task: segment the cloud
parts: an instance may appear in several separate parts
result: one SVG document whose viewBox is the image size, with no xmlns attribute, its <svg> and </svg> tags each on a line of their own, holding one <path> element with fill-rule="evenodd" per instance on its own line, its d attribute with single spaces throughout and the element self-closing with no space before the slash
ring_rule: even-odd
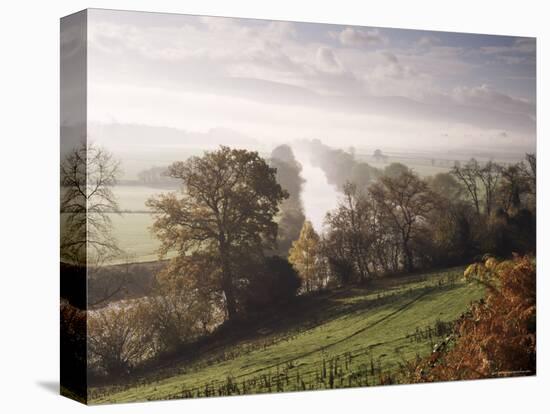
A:
<svg viewBox="0 0 550 414">
<path fill-rule="evenodd" d="M 402 64 L 399 60 L 396 55 L 390 52 L 384 52 L 382 53 L 388 63 L 384 66 L 379 67 L 380 71 L 379 72 L 381 75 L 395 79 L 401 79 L 412 78 L 418 76 L 418 74 L 415 70 L 408 66 Z"/>
<path fill-rule="evenodd" d="M 294 23 L 286 22 L 267 22 L 262 25 L 246 25 L 240 24 L 238 19 L 211 17 L 204 17 L 182 16 L 182 23 L 174 26 L 150 25 L 138 24 L 129 19 L 122 22 L 104 21 L 100 20 L 89 25 L 88 39 L 90 47 L 107 54 L 119 54 L 126 53 L 137 54 L 144 58 L 152 60 L 176 62 L 200 58 L 204 59 L 227 60 L 246 59 L 248 54 L 254 53 L 265 45 L 281 44 L 295 37 Z M 95 18 L 93 13 L 89 19 Z"/>
<path fill-rule="evenodd" d="M 341 64 L 336 57 L 332 49 L 326 46 L 322 46 L 317 49 L 316 58 L 317 66 L 322 70 L 328 72 L 337 73 L 341 73 L 343 69 Z"/>
<path fill-rule="evenodd" d="M 514 45 L 513 46 L 514 50 L 523 52 L 524 53 L 532 54 L 536 52 L 536 38 L 519 38 L 514 41 Z"/>
<path fill-rule="evenodd" d="M 393 123 L 430 124 L 460 125 L 490 130 L 493 137 L 504 129 L 514 138 L 519 129 L 534 138 L 535 101 L 514 97 L 514 93 L 530 97 L 531 72 L 514 63 L 522 59 L 534 59 L 534 39 L 520 38 L 497 43 L 491 38 L 484 42 L 481 36 L 473 46 L 461 37 L 448 41 L 452 34 L 436 37 L 423 32 L 347 27 L 335 31 L 334 26 L 315 31 L 307 24 L 189 16 L 173 16 L 172 24 L 165 25 L 160 17 L 143 13 L 116 13 L 94 10 L 89 16 L 89 85 L 110 85 L 96 102 L 96 111 L 105 108 L 124 123 L 127 113 L 130 121 L 145 119 L 150 123 L 181 123 L 182 128 L 195 121 L 201 130 L 227 124 L 239 130 L 247 130 L 247 123 L 254 124 L 247 133 L 271 134 L 274 122 L 269 114 L 287 111 L 289 125 L 284 126 L 290 135 L 315 130 L 313 125 L 321 116 L 328 120 L 328 114 L 340 114 L 342 121 L 338 126 L 345 129 L 349 120 L 367 116 L 386 117 Z M 296 128 L 292 120 L 298 110 L 311 115 Z M 192 112 L 200 100 L 201 114 Z M 260 104 L 265 106 L 260 115 L 255 112 Z M 139 98 L 131 99 L 126 86 Z M 193 94 L 192 98 L 179 98 L 184 93 Z M 238 117 L 232 111 L 242 107 Z M 100 119 L 107 119 L 109 114 L 105 113 Z M 218 111 L 211 111 L 214 102 Z M 370 128 L 366 122 L 360 125 Z"/>
<path fill-rule="evenodd" d="M 384 95 L 410 97 L 417 99 L 421 98 L 422 92 L 427 90 L 430 79 L 428 75 L 419 72 L 407 65 L 402 63 L 396 54 L 388 51 L 379 52 L 383 59 L 373 70 L 365 75 L 365 79 L 371 92 L 376 95 Z"/>
<path fill-rule="evenodd" d="M 398 58 L 392 53 L 387 51 L 382 53 L 385 58 L 392 64 L 396 65 L 399 64 Z"/>
<path fill-rule="evenodd" d="M 508 113 L 512 113 L 525 114 L 534 117 L 536 112 L 535 104 L 527 100 L 513 97 L 498 91 L 486 84 L 473 87 L 467 87 L 463 86 L 454 88 L 452 92 L 451 96 L 456 103 L 468 105 L 496 110 Z"/>
<path fill-rule="evenodd" d="M 483 46 L 479 48 L 479 53 L 489 61 L 493 60 L 497 62 L 506 64 L 508 66 L 525 64 L 534 66 L 536 57 L 536 38 L 516 38 L 510 45 L 502 46 L 496 46 L 492 45 L 488 46 Z"/>
<path fill-rule="evenodd" d="M 536 51 L 536 38 L 518 38 L 513 41 L 511 45 L 507 46 L 482 46 L 479 50 L 484 54 L 488 55 L 509 54 L 533 55 Z"/>
<path fill-rule="evenodd" d="M 429 48 L 429 47 L 437 45 L 441 43 L 441 41 L 438 37 L 432 36 L 422 36 L 421 38 L 417 40 L 415 44 L 417 47 L 424 48 Z"/>
<path fill-rule="evenodd" d="M 387 44 L 390 41 L 380 33 L 378 29 L 367 30 L 348 27 L 339 32 L 340 33 L 331 32 L 332 37 L 336 38 L 340 41 L 342 45 L 353 47 L 361 47 L 378 46 Z"/>
</svg>

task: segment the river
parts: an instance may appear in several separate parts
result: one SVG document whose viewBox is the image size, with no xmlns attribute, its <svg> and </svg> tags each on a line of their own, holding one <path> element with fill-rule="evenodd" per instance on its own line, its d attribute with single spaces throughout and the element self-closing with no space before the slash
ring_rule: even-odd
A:
<svg viewBox="0 0 550 414">
<path fill-rule="evenodd" d="M 307 220 L 311 221 L 314 228 L 318 233 L 323 233 L 324 220 L 327 212 L 336 208 L 340 197 L 336 187 L 327 182 L 325 174 L 322 169 L 314 165 L 310 162 L 309 157 L 306 153 L 296 152 L 295 157 L 302 165 L 302 170 L 301 174 L 305 181 L 301 196 L 305 215 Z"/>
</svg>

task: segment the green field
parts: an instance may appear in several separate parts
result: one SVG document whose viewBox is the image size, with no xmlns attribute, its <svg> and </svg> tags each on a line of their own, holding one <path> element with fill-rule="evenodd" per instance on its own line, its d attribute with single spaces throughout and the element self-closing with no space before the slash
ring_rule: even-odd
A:
<svg viewBox="0 0 550 414">
<path fill-rule="evenodd" d="M 155 195 L 171 191 L 174 190 L 169 190 L 161 189 L 139 185 L 118 185 L 113 188 L 113 192 L 119 204 L 119 208 L 123 211 L 146 211 L 150 210 L 146 206 L 147 199 Z"/>
<path fill-rule="evenodd" d="M 148 209 L 145 204 L 146 200 L 153 195 L 168 192 L 173 190 L 155 188 L 137 185 L 119 185 L 114 188 L 114 193 L 119 203 L 122 214 L 109 214 L 113 227 L 113 234 L 117 241 L 118 245 L 125 253 L 120 258 L 113 260 L 111 264 L 119 264 L 124 262 L 129 259 L 132 262 L 140 262 L 153 261 L 159 259 L 156 251 L 160 245 L 158 241 L 151 233 L 149 229 L 153 222 L 153 218 L 151 214 L 147 213 Z"/>
<path fill-rule="evenodd" d="M 295 304 L 273 313 L 271 317 L 262 319 L 258 325 L 225 336 L 204 346 L 196 353 L 200 356 L 186 362 L 174 363 L 150 376 L 138 379 L 133 385 L 103 388 L 92 388 L 89 395 L 91 403 L 124 402 L 189 397 L 349 387 L 377 385 L 389 374 L 395 374 L 404 362 L 430 353 L 434 345 L 441 341 L 448 332 L 449 322 L 456 320 L 468 307 L 470 303 L 483 295 L 483 290 L 479 285 L 462 281 L 462 267 L 407 276 L 380 278 L 366 288 L 347 288 L 302 298 Z"/>
<path fill-rule="evenodd" d="M 118 245 L 129 259 L 130 262 L 143 262 L 157 260 L 158 258 L 156 251 L 160 245 L 159 241 L 156 239 L 149 229 L 153 222 L 153 215 L 145 213 L 124 213 L 122 214 L 110 214 L 113 227 L 113 234 L 117 241 Z M 113 260 L 111 264 L 119 264 L 125 261 L 126 257 L 122 256 L 118 259 Z"/>
</svg>

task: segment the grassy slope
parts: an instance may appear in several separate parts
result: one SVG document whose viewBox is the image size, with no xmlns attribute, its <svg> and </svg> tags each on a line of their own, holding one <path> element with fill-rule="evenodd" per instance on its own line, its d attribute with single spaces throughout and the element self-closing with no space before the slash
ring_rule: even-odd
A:
<svg viewBox="0 0 550 414">
<path fill-rule="evenodd" d="M 134 401 L 182 397 L 241 393 L 283 391 L 369 385 L 379 382 L 380 374 L 395 371 L 401 362 L 412 359 L 417 355 L 426 355 L 440 338 L 413 339 L 410 335 L 416 330 L 434 326 L 437 321 L 452 321 L 458 318 L 471 302 L 481 297 L 483 291 L 478 285 L 467 284 L 461 280 L 462 269 L 455 268 L 442 272 L 433 272 L 419 275 L 381 279 L 368 289 L 345 289 L 305 299 L 301 305 L 288 310 L 279 318 L 264 321 L 262 329 L 254 331 L 254 335 L 242 335 L 244 339 L 233 338 L 227 343 L 202 352 L 200 358 L 192 363 L 177 366 L 144 381 L 140 385 L 121 390 L 91 390 L 91 403 Z M 327 369 L 335 374 L 328 376 Z"/>
</svg>

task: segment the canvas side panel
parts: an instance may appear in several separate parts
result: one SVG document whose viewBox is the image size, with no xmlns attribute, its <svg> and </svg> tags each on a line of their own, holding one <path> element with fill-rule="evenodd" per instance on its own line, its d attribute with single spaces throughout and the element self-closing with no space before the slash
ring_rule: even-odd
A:
<svg viewBox="0 0 550 414">
<path fill-rule="evenodd" d="M 87 359 L 86 344 L 87 322 L 86 316 L 87 304 L 87 285 L 86 280 L 87 258 L 86 228 L 87 220 L 86 194 L 87 104 L 87 11 L 81 11 L 61 19 L 60 32 L 60 192 L 60 322 L 60 378 L 61 394 L 84 403 L 87 403 Z"/>
</svg>

